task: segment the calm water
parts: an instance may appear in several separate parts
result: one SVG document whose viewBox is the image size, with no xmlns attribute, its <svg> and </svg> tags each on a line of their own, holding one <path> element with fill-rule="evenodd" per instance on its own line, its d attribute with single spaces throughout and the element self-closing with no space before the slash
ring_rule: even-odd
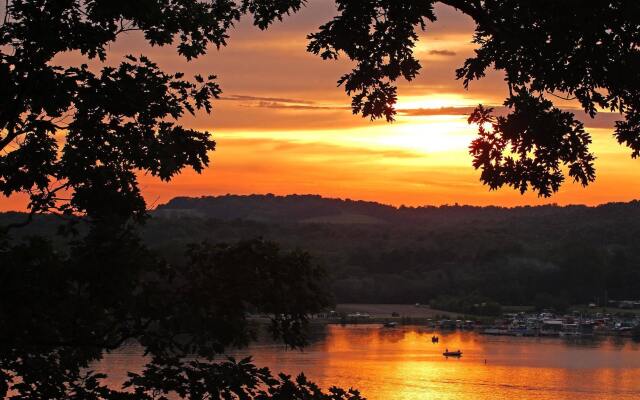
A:
<svg viewBox="0 0 640 400">
<path fill-rule="evenodd" d="M 273 372 L 281 371 L 295 375 L 302 371 L 310 378 L 324 388 L 333 385 L 358 388 L 369 400 L 410 400 L 419 399 L 448 400 L 471 399 L 477 400 L 500 399 L 570 400 L 579 399 L 640 399 L 640 345 L 629 340 L 609 338 L 592 341 L 571 341 L 555 338 L 528 338 L 492 337 L 463 332 L 439 333 L 440 344 L 431 344 L 432 333 L 419 327 L 385 329 L 375 325 L 336 326 L 331 324 L 315 335 L 313 343 L 303 351 L 285 351 L 281 346 L 269 343 L 256 344 L 247 351 L 235 355 L 252 354 L 258 366 L 270 366 Z M 145 361 L 139 356 L 139 349 L 132 346 L 107 356 L 96 368 L 111 374 L 114 384 L 123 377 L 127 369 L 137 370 Z M 460 349 L 465 353 L 461 359 L 444 358 L 441 354 L 446 347 L 452 350 Z"/>
</svg>

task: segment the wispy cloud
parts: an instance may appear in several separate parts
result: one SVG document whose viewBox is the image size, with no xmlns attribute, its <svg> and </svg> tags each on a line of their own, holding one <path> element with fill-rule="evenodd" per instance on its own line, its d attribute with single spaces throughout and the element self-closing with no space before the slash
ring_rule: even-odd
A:
<svg viewBox="0 0 640 400">
<path fill-rule="evenodd" d="M 624 116 L 618 113 L 608 112 L 601 112 L 596 114 L 595 118 L 591 118 L 581 110 L 569 110 L 575 113 L 578 117 L 577 119 L 581 120 L 587 128 L 614 129 L 616 121 L 624 120 Z"/>
<path fill-rule="evenodd" d="M 428 54 L 432 55 L 436 55 L 448 57 L 457 55 L 457 53 L 453 51 L 447 50 L 430 50 Z"/>
<path fill-rule="evenodd" d="M 219 98 L 221 100 L 234 101 L 243 102 L 251 107 L 265 108 L 270 109 L 282 109 L 308 111 L 325 110 L 329 110 L 333 111 L 338 110 L 350 110 L 350 106 L 320 104 L 314 101 L 291 98 L 267 97 L 248 95 L 230 95 Z"/>
<path fill-rule="evenodd" d="M 290 104 L 279 102 L 272 102 L 262 101 L 257 104 L 258 107 L 265 108 L 278 109 L 301 110 L 348 110 L 351 108 L 347 106 L 318 105 L 316 104 Z"/>
<path fill-rule="evenodd" d="M 424 108 L 404 109 L 398 110 L 399 114 L 405 116 L 415 117 L 420 116 L 427 116 L 450 115 L 468 115 L 473 111 L 475 107 L 443 107 L 441 108 Z"/>
<path fill-rule="evenodd" d="M 593 118 L 589 117 L 581 108 L 573 108 L 563 107 L 562 110 L 575 113 L 575 118 L 583 122 L 587 128 L 613 129 L 616 121 L 623 120 L 624 116 L 618 113 L 606 112 L 600 112 Z M 441 108 L 414 108 L 397 110 L 401 116 L 413 117 L 449 115 L 460 116 L 469 116 L 476 107 L 443 107 Z M 507 107 L 486 105 L 494 109 L 494 115 L 503 116 L 507 115 L 510 111 Z"/>
<path fill-rule="evenodd" d="M 314 104 L 314 101 L 298 99 L 289 98 L 271 97 L 265 97 L 249 95 L 233 95 L 227 95 L 223 96 L 218 100 L 235 101 L 239 101 L 272 102 L 279 103 L 302 104 Z"/>
<path fill-rule="evenodd" d="M 220 140 L 227 146 L 237 146 L 241 148 L 264 147 L 272 151 L 294 153 L 300 155 L 319 155 L 327 157 L 346 157 L 354 162 L 358 162 L 362 159 L 370 159 L 370 157 L 378 157 L 404 159 L 424 158 L 426 154 L 406 150 L 360 147 L 355 146 L 337 145 L 319 142 L 306 142 L 286 140 L 259 138 L 233 138 L 227 137 Z"/>
</svg>

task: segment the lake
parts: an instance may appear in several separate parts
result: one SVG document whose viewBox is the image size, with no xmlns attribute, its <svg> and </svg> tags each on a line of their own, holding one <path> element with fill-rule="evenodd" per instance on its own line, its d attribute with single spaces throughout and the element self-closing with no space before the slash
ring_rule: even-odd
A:
<svg viewBox="0 0 640 400">
<path fill-rule="evenodd" d="M 378 325 L 328 325 L 319 328 L 312 336 L 312 344 L 303 351 L 287 351 L 281 345 L 265 342 L 254 344 L 249 350 L 233 353 L 239 357 L 252 353 L 258 366 L 269 366 L 274 373 L 280 371 L 295 375 L 302 371 L 313 381 L 326 388 L 332 385 L 358 388 L 368 400 L 462 400 L 516 399 L 520 400 L 629 399 L 640 399 L 640 345 L 628 339 L 614 338 L 581 339 L 496 337 L 479 335 L 472 332 L 438 332 L 439 344 L 430 343 L 433 332 L 421 327 L 382 328 Z M 105 357 L 96 368 L 111 374 L 112 383 L 121 381 L 127 369 L 139 369 L 144 362 L 137 346 L 128 346 Z M 442 357 L 442 352 L 446 349 L 463 351 L 463 357 L 459 359 Z"/>
</svg>

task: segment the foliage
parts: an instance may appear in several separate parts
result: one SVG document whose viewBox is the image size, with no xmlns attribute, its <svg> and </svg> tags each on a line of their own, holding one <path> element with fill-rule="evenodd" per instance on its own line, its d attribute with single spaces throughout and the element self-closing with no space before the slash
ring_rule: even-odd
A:
<svg viewBox="0 0 640 400">
<path fill-rule="evenodd" d="M 595 207 L 573 206 L 549 206 L 508 208 L 455 206 L 395 208 L 376 203 L 323 199 L 316 196 L 224 196 L 217 198 L 179 198 L 159 208 L 140 232 L 145 244 L 176 267 L 186 263 L 185 253 L 190 243 L 206 240 L 210 242 L 247 240 L 259 236 L 279 243 L 286 249 L 306 248 L 330 275 L 329 287 L 338 302 L 427 304 L 441 295 L 460 297 L 476 291 L 482 296 L 505 305 L 532 305 L 538 293 L 548 293 L 572 303 L 604 303 L 606 299 L 635 299 L 640 290 L 640 225 L 635 217 L 640 211 L 638 202 L 611 204 Z M 22 235 L 50 235 L 56 232 L 58 221 L 51 217 L 42 217 L 18 233 Z M 332 223 L 334 215 L 365 215 L 372 223 Z M 24 216 L 12 214 L 0 215 L 0 224 L 22 220 Z M 64 243 L 57 241 L 55 247 L 64 248 Z"/>
<path fill-rule="evenodd" d="M 295 393 L 299 397 L 323 399 L 360 398 L 334 389 L 327 396 L 301 376 L 295 382 L 284 376 L 274 379 L 248 362 L 213 363 L 213 358 L 232 346 L 245 346 L 257 333 L 246 317 L 250 311 L 271 315 L 270 333 L 292 347 L 304 346 L 307 315 L 324 309 L 330 302 L 323 285 L 323 275 L 307 254 L 299 251 L 282 253 L 274 243 L 256 240 L 230 245 L 194 244 L 180 268 L 163 261 L 141 243 L 132 227 L 146 218 L 146 206 L 136 179 L 141 172 L 168 181 L 186 167 L 202 172 L 216 146 L 208 132 L 184 128 L 179 121 L 186 113 L 212 112 L 212 102 L 221 92 L 214 75 L 186 78 L 182 72 L 167 73 L 145 55 L 126 55 L 123 60 L 111 60 L 107 49 L 123 32 L 138 31 L 151 46 L 173 45 L 187 61 L 204 54 L 208 46 L 225 47 L 229 29 L 246 13 L 261 30 L 302 6 L 303 0 L 268 2 L 256 0 L 231 1 L 167 0 L 122 1 L 100 0 L 6 0 L 0 30 L 0 190 L 5 197 L 21 192 L 29 195 L 29 216 L 2 226 L 11 228 L 27 226 L 39 213 L 57 213 L 74 223 L 57 227 L 66 236 L 47 235 L 14 240 L 7 236 L 8 229 L 0 229 L 0 282 L 0 396 L 21 399 L 156 398 L 159 392 L 198 398 L 236 394 L 244 398 L 282 398 Z M 85 371 L 89 364 L 129 340 L 136 340 L 153 359 L 144 374 L 130 377 L 131 393 L 102 386 L 103 375 Z M 68 53 L 83 54 L 87 63 L 59 66 L 59 56 Z M 181 361 L 186 355 L 201 357 L 197 364 Z M 175 387 L 162 386 L 174 381 Z"/>
<path fill-rule="evenodd" d="M 498 316 L 502 314 L 502 309 L 500 304 L 487 298 L 472 292 L 471 294 L 458 297 L 447 295 L 442 295 L 430 301 L 430 306 L 434 309 L 486 316 Z"/>
<path fill-rule="evenodd" d="M 537 310 L 541 311 L 544 310 L 554 310 L 560 312 L 562 312 L 568 309 L 570 305 L 568 301 L 562 296 L 555 296 L 548 293 L 538 293 L 533 300 L 533 304 Z"/>
<path fill-rule="evenodd" d="M 509 115 L 497 117 L 491 115 L 492 110 L 479 106 L 469 118 L 469 122 L 479 125 L 479 137 L 472 142 L 470 151 L 474 158 L 473 167 L 482 169 L 481 180 L 492 189 L 497 189 L 506 184 L 524 193 L 531 187 L 543 196 L 549 196 L 558 190 L 564 180 L 563 168 L 567 168 L 569 175 L 585 186 L 595 179 L 594 156 L 587 151 L 592 139 L 585 131 L 582 123 L 574 119 L 574 115 L 553 107 L 551 102 L 545 99 L 534 97 L 526 91 L 521 92 L 507 100 L 506 105 L 514 109 Z M 545 132 L 545 139 L 539 139 L 540 132 Z M 486 129 L 487 124 L 492 128 Z"/>
<path fill-rule="evenodd" d="M 320 55 L 324 59 L 337 59 L 341 51 L 357 64 L 353 71 L 341 77 L 337 84 L 343 85 L 349 95 L 353 94 L 353 112 L 373 119 L 383 117 L 392 122 L 396 112 L 393 107 L 397 100 L 396 88 L 390 83 L 402 77 L 410 81 L 416 76 L 420 67 L 419 61 L 414 58 L 412 50 L 418 38 L 413 26 L 426 27 L 426 20 L 435 21 L 432 1 L 397 1 L 389 0 L 362 2 L 356 2 L 345 0 L 336 0 L 339 15 L 331 21 L 320 27 L 320 32 L 309 35 L 309 51 Z"/>
<path fill-rule="evenodd" d="M 149 44 L 161 46 L 175 44 L 179 54 L 189 60 L 205 53 L 209 44 L 219 47 L 227 45 L 228 31 L 243 14 L 251 14 L 256 25 L 263 29 L 283 15 L 301 8 L 302 0 L 285 0 L 277 2 L 220 0 L 209 2 L 196 0 L 144 1 L 82 0 L 7 0 L 0 29 L 0 179 L 0 190 L 6 197 L 21 191 L 29 195 L 31 213 L 54 211 L 69 214 L 85 214 L 94 219 L 125 219 L 144 216 L 146 207 L 138 186 L 136 172 L 142 172 L 168 180 L 187 166 L 200 171 L 209 164 L 209 154 L 216 146 L 209 133 L 181 127 L 178 120 L 186 113 L 211 112 L 213 100 L 222 92 L 213 75 L 186 80 L 183 73 L 166 73 L 146 57 L 128 55 L 118 66 L 107 66 L 108 48 L 122 33 L 139 30 Z M 100 66 L 96 69 L 85 64 L 69 66 L 58 65 L 56 55 L 77 51 Z"/>
<path fill-rule="evenodd" d="M 640 226 L 639 222 L 640 202 L 612 203 L 596 207 L 574 206 L 547 206 L 510 208 L 457 206 L 395 208 L 375 203 L 320 198 L 316 196 L 256 196 L 225 196 L 214 198 L 181 198 L 160 207 L 142 233 L 146 241 L 175 263 L 181 263 L 181 247 L 193 240 L 247 239 L 257 235 L 276 241 L 287 248 L 307 248 L 325 267 L 332 277 L 332 289 L 338 302 L 426 304 L 441 295 L 461 297 L 474 292 L 505 305 L 531 305 L 538 293 L 548 293 L 572 303 L 604 303 L 606 299 L 635 299 L 640 291 Z M 331 223 L 336 215 L 365 215 L 372 223 Z"/>
<path fill-rule="evenodd" d="M 468 121 L 479 125 L 479 135 L 470 148 L 475 168 L 482 170 L 481 180 L 493 190 L 508 184 L 521 191 L 532 189 L 542 196 L 549 196 L 558 190 L 566 175 L 584 186 L 595 179 L 594 157 L 589 148 L 591 138 L 571 112 L 564 112 L 552 105 L 551 97 L 574 101 L 592 118 L 600 110 L 619 112 L 622 119 L 615 124 L 615 136 L 620 143 L 631 148 L 633 157 L 640 155 L 640 100 L 637 95 L 640 85 L 636 72 L 640 64 L 639 39 L 640 3 L 631 1 L 582 2 L 578 0 L 556 1 L 551 0 L 533 1 L 508 0 L 499 2 L 487 0 L 390 0 L 356 1 L 337 0 L 338 15 L 310 36 L 309 50 L 325 59 L 335 59 L 342 53 L 355 62 L 355 68 L 338 81 L 353 98 L 353 111 L 373 119 L 382 117 L 393 121 L 397 96 L 394 82 L 401 77 L 411 81 L 422 68 L 413 51 L 418 38 L 417 31 L 424 30 L 437 19 L 433 7 L 436 2 L 451 6 L 470 17 L 476 25 L 473 41 L 477 46 L 474 57 L 467 59 L 456 72 L 466 89 L 473 80 L 482 79 L 491 67 L 504 73 L 509 95 L 504 103 L 510 114 L 494 118 L 491 108 L 479 106 Z"/>
<path fill-rule="evenodd" d="M 21 382 L 13 386 L 12 390 L 20 391 L 21 395 L 11 395 L 10 399 L 51 399 L 55 398 L 77 400 L 83 399 L 104 400 L 164 400 L 178 396 L 185 399 L 232 399 L 279 400 L 365 400 L 358 391 L 351 389 L 347 391 L 333 386 L 326 393 L 302 374 L 293 379 L 284 373 L 274 377 L 268 368 L 257 368 L 249 358 L 238 361 L 230 357 L 228 360 L 216 363 L 196 361 L 182 362 L 174 359 L 170 360 L 156 361 L 146 366 L 142 374 L 130 373 L 122 391 L 107 387 L 100 382 L 107 376 L 91 371 L 79 374 L 63 370 L 60 375 L 49 373 L 46 377 L 40 376 L 40 380 L 50 379 L 45 389 L 40 387 L 33 389 L 27 384 Z M 42 362 L 41 367 L 52 367 L 50 360 L 37 360 Z M 65 382 L 64 386 L 55 384 L 59 382 Z M 63 368 L 66 364 L 60 364 L 58 368 Z"/>
<path fill-rule="evenodd" d="M 204 398 L 221 399 L 241 398 L 245 399 L 268 400 L 364 400 L 356 390 L 347 391 L 334 387 L 329 388 L 328 393 L 324 393 L 318 386 L 311 382 L 302 373 L 294 379 L 287 375 L 281 374 L 277 377 L 273 377 L 267 368 L 258 369 L 252 364 L 250 359 L 244 359 L 238 362 L 231 357 L 228 361 L 217 364 L 208 364 L 195 361 L 184 363 L 176 362 L 172 365 L 165 361 L 163 365 L 171 365 L 160 370 L 152 366 L 146 369 L 143 375 L 131 374 L 129 380 L 124 386 L 133 388 L 137 399 L 153 399 L 152 393 L 175 393 L 183 398 L 194 399 Z"/>
<path fill-rule="evenodd" d="M 307 314 L 321 311 L 330 304 L 323 285 L 323 274 L 305 252 L 282 252 L 275 244 L 259 240 L 247 241 L 232 245 L 200 244 L 191 248 L 186 264 L 179 267 L 168 265 L 154 256 L 130 234 L 104 240 L 114 232 L 94 232 L 84 240 L 72 246 L 68 254 L 54 250 L 47 241 L 36 239 L 2 248 L 0 273 L 4 291 L 0 292 L 0 372 L 4 397 L 8 389 L 14 398 L 62 399 L 99 381 L 99 374 L 90 379 L 83 369 L 92 362 L 100 359 L 104 350 L 114 350 L 126 341 L 135 340 L 154 358 L 147 368 L 151 375 L 137 376 L 135 382 L 149 390 L 154 385 L 194 373 L 193 365 L 179 361 L 186 356 L 199 356 L 204 361 L 197 363 L 201 376 L 209 370 L 229 371 L 229 365 L 208 362 L 231 346 L 244 346 L 257 335 L 256 327 L 250 324 L 247 315 L 252 312 L 271 316 L 270 333 L 294 348 L 304 345 Z M 247 380 L 254 366 L 244 363 Z M 221 391 L 228 381 L 217 381 Z"/>
</svg>

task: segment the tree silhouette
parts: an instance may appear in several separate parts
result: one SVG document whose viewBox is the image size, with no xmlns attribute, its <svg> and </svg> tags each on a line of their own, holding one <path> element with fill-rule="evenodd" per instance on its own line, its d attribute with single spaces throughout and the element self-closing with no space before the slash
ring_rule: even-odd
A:
<svg viewBox="0 0 640 400">
<path fill-rule="evenodd" d="M 474 167 L 482 170 L 481 180 L 493 190 L 508 184 L 522 192 L 532 189 L 542 196 L 549 196 L 559 188 L 567 175 L 584 186 L 595 179 L 594 156 L 589 149 L 591 138 L 571 112 L 564 112 L 553 106 L 550 98 L 574 99 L 591 118 L 600 110 L 619 112 L 621 120 L 615 123 L 615 136 L 620 143 L 630 148 L 634 158 L 640 155 L 640 82 L 637 72 L 640 62 L 639 39 L 640 3 L 623 0 L 596 2 L 542 0 L 538 1 L 450 0 L 433 1 L 415 0 L 382 0 L 362 1 L 336 0 L 338 15 L 310 36 L 308 50 L 326 59 L 336 59 L 342 53 L 357 64 L 354 69 L 340 78 L 339 82 L 353 98 L 353 111 L 366 117 L 394 119 L 397 94 L 394 82 L 401 77 L 411 81 L 422 67 L 413 52 L 419 29 L 428 29 L 428 23 L 435 21 L 434 4 L 439 3 L 451 6 L 472 18 L 476 25 L 473 42 L 478 45 L 474 57 L 468 59 L 456 72 L 466 88 L 472 81 L 483 78 L 487 70 L 492 67 L 505 73 L 505 81 L 510 93 L 504 104 L 510 112 L 508 116 L 493 116 L 490 108 L 478 107 L 468 121 L 479 125 L 479 135 L 470 148 Z"/>
<path fill-rule="evenodd" d="M 270 315 L 270 334 L 293 348 L 303 346 L 308 315 L 330 305 L 321 271 L 304 252 L 282 252 L 275 244 L 258 240 L 229 245 L 198 244 L 189 249 L 189 262 L 182 268 L 168 264 L 149 251 L 139 240 L 134 227 L 146 217 L 146 207 L 135 174 L 143 172 L 168 181 L 187 166 L 199 172 L 206 167 L 215 144 L 209 133 L 185 128 L 178 122 L 185 113 L 211 112 L 212 100 L 221 93 L 214 76 L 186 79 L 182 73 L 166 73 L 145 56 L 126 56 L 117 66 L 107 66 L 107 48 L 121 33 L 138 29 L 150 45 L 176 44 L 178 53 L 189 60 L 205 53 L 208 46 L 225 46 L 229 28 L 246 13 L 260 29 L 301 6 L 302 1 L 158 0 L 128 1 L 98 0 L 7 0 L 1 17 L 0 34 L 0 189 L 5 197 L 20 192 L 29 194 L 30 219 L 6 228 L 25 226 L 36 214 L 48 212 L 87 222 L 87 227 L 65 229 L 67 243 L 61 248 L 45 238 L 32 238 L 20 243 L 8 237 L 8 228 L 0 231 L 0 397 L 15 399 L 91 399 L 226 398 L 347 400 L 361 398 L 357 392 L 332 388 L 326 393 L 300 375 L 296 380 L 284 375 L 273 377 L 267 369 L 257 369 L 249 359 L 215 362 L 228 347 L 247 345 L 259 333 L 246 319 L 251 311 Z M 136 340 L 152 360 L 140 374 L 131 374 L 123 390 L 103 385 L 105 376 L 87 369 L 90 364 L 130 340 Z M 56 55 L 75 50 L 102 67 L 56 65 Z M 198 361 L 184 361 L 186 356 L 198 356 Z"/>
<path fill-rule="evenodd" d="M 172 266 L 160 260 L 141 245 L 135 236 L 118 230 L 118 238 L 102 236 L 113 233 L 94 229 L 88 236 L 74 245 L 67 255 L 54 251 L 49 243 L 41 239 L 0 249 L 0 275 L 3 285 L 0 298 L 0 394 L 5 399 L 156 399 L 159 393 L 184 398 L 221 398 L 359 400 L 358 392 L 331 388 L 326 394 L 302 375 L 293 380 L 284 375 L 273 377 L 268 369 L 257 369 L 250 360 L 217 360 L 229 347 L 245 346 L 260 333 L 260 326 L 248 321 L 249 312 L 272 316 L 268 328 L 272 336 L 295 348 L 305 345 L 305 331 L 308 313 L 319 312 L 330 305 L 323 273 L 304 252 L 282 252 L 275 244 L 257 239 L 232 245 L 203 243 L 192 246 L 186 266 Z M 123 389 L 106 386 L 102 381 L 107 376 L 88 369 L 90 363 L 101 359 L 104 351 L 111 351 L 132 340 L 137 342 L 152 359 L 141 372 L 131 373 Z"/>
</svg>

